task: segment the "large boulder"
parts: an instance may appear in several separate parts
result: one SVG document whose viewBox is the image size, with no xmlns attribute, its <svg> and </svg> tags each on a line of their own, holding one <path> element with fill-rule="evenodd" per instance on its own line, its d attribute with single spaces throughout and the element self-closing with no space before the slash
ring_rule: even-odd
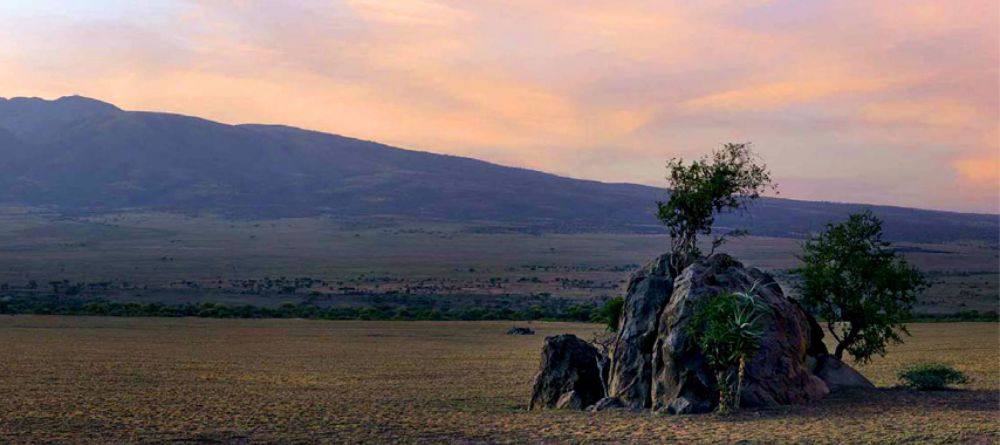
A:
<svg viewBox="0 0 1000 445">
<path fill-rule="evenodd" d="M 583 409 L 597 402 L 605 396 L 604 375 L 608 367 L 607 359 L 599 350 L 589 343 L 571 334 L 546 337 L 542 352 L 539 370 L 535 377 L 529 409 L 563 408 L 572 409 Z"/>
<path fill-rule="evenodd" d="M 690 324 L 695 309 L 704 300 L 724 292 L 753 290 L 758 298 L 771 309 L 764 319 L 765 329 L 759 350 L 747 365 L 746 373 L 740 396 L 742 406 L 762 406 L 799 403 L 823 398 L 829 390 L 823 381 L 811 373 L 807 363 L 807 353 L 817 348 L 810 320 L 798 304 L 784 296 L 780 287 L 772 277 L 754 268 L 749 269 L 727 255 L 720 254 L 694 263 L 675 278 L 673 292 L 660 317 L 652 361 L 653 386 L 652 391 L 652 408 L 676 414 L 708 412 L 715 408 L 718 398 L 714 373 L 710 370 L 702 353 L 690 337 Z"/>
<path fill-rule="evenodd" d="M 867 389 L 874 388 L 872 382 L 855 370 L 832 355 L 825 354 L 820 356 L 816 357 L 815 375 L 825 382 L 831 393 L 852 389 Z"/>
<path fill-rule="evenodd" d="M 634 409 L 650 408 L 651 403 L 650 390 L 652 382 L 652 371 L 651 364 L 659 319 L 673 289 L 673 277 L 670 271 L 670 255 L 666 254 L 659 257 L 634 273 L 629 280 L 623 307 L 623 313 L 613 349 L 608 387 L 610 395 L 616 397 L 629 408 Z"/>
</svg>

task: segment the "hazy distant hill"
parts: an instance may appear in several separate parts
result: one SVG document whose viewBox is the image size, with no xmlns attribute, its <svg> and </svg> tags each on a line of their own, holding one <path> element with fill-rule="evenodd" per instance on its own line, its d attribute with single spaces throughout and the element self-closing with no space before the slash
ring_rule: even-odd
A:
<svg viewBox="0 0 1000 445">
<path fill-rule="evenodd" d="M 504 223 L 551 230 L 659 231 L 653 212 L 655 200 L 665 198 L 665 190 L 630 184 L 612 184 L 566 178 L 540 172 L 496 165 L 472 159 L 405 150 L 362 140 L 280 126 L 258 125 L 226 125 L 192 117 L 160 113 L 123 111 L 102 101 L 75 96 L 49 101 L 33 98 L 0 99 L 0 202 L 56 206 L 68 212 L 149 208 L 185 212 L 207 212 L 246 217 L 302 216 L 323 214 L 354 218 L 390 216 Z M 720 226 L 741 225 L 760 235 L 800 236 L 861 207 L 871 207 L 884 218 L 891 238 L 919 241 L 981 239 L 996 242 L 1000 228 L 997 215 L 964 214 L 891 207 L 765 199 L 755 208 L 751 219 L 722 217 Z"/>
</svg>

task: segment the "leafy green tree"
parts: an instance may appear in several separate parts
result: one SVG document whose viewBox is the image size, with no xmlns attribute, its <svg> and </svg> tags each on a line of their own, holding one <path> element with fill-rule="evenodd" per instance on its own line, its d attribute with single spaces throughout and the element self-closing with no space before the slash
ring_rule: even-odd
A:
<svg viewBox="0 0 1000 445">
<path fill-rule="evenodd" d="M 727 413 L 733 409 L 739 409 L 739 396 L 746 370 L 747 362 L 759 351 L 761 338 L 765 329 L 762 318 L 770 310 L 754 296 L 754 289 L 743 292 L 730 292 L 718 294 L 703 301 L 697 308 L 689 326 L 689 335 L 702 351 L 709 366 L 715 374 L 719 396 L 719 413 Z"/>
<path fill-rule="evenodd" d="M 828 328 L 837 343 L 834 355 L 841 360 L 846 350 L 859 362 L 868 362 L 874 354 L 885 355 L 887 343 L 902 343 L 901 334 L 909 334 L 904 323 L 911 317 L 911 310 L 918 294 L 927 284 L 922 274 L 897 255 L 888 242 L 883 240 L 882 221 L 869 211 L 850 215 L 846 222 L 827 225 L 826 230 L 806 242 L 803 247 L 804 253 L 800 258 L 803 264 L 797 271 L 801 276 L 800 292 L 803 305 L 819 318 L 825 320 Z"/>
<path fill-rule="evenodd" d="M 681 158 L 672 158 L 668 163 L 668 186 L 671 191 L 667 202 L 657 202 L 659 219 L 666 225 L 671 238 L 672 267 L 677 273 L 701 256 L 697 243 L 699 235 L 711 235 L 716 214 L 725 211 L 746 210 L 749 204 L 769 188 L 774 189 L 769 170 L 759 159 L 747 143 L 728 143 L 720 150 L 715 151 L 709 156 L 686 165 Z M 710 255 L 726 241 L 726 233 L 713 239 Z M 747 234 L 742 229 L 727 234 L 733 236 Z"/>
</svg>

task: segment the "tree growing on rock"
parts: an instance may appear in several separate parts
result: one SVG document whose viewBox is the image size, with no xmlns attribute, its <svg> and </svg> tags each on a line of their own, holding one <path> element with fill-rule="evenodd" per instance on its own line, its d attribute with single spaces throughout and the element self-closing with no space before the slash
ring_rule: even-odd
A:
<svg viewBox="0 0 1000 445">
<path fill-rule="evenodd" d="M 665 224 L 671 237 L 672 268 L 676 274 L 703 255 L 696 242 L 701 234 L 707 236 L 713 234 L 713 223 L 717 214 L 725 211 L 746 210 L 749 204 L 769 188 L 774 189 L 769 170 L 759 159 L 747 143 L 728 143 L 710 155 L 687 165 L 681 158 L 673 158 L 668 161 L 668 186 L 671 192 L 667 202 L 657 202 L 659 219 Z M 713 238 L 710 255 L 725 242 L 727 236 L 739 236 L 747 233 L 742 230 L 736 230 Z"/>
<path fill-rule="evenodd" d="M 825 320 L 829 331 L 837 343 L 834 355 L 841 360 L 846 350 L 858 361 L 864 363 L 876 354 L 885 355 L 887 343 L 902 343 L 901 334 L 909 334 L 904 323 L 911 317 L 911 310 L 917 295 L 927 284 L 922 274 L 895 253 L 889 242 L 882 240 L 882 221 L 869 211 L 850 215 L 847 221 L 837 224 L 828 224 L 825 231 L 808 240 L 803 247 L 802 266 L 797 270 L 801 277 L 800 291 L 802 304 L 820 319 Z"/>
<path fill-rule="evenodd" d="M 696 310 L 689 326 L 692 339 L 701 349 L 709 366 L 716 376 L 716 388 L 719 392 L 718 409 L 720 413 L 725 414 L 739 407 L 740 394 L 748 362 L 760 348 L 761 338 L 765 328 L 762 318 L 768 311 L 767 305 L 759 302 L 754 294 L 754 289 L 743 292 L 727 292 L 716 295 L 703 301 Z"/>
</svg>

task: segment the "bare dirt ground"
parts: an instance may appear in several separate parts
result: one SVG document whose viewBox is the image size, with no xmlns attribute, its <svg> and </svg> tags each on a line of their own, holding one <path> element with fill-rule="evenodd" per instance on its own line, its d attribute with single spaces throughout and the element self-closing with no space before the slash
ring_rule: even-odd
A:
<svg viewBox="0 0 1000 445">
<path fill-rule="evenodd" d="M 666 443 L 671 442 L 836 443 L 996 443 L 1000 438 L 1000 325 L 989 323 L 913 325 L 908 342 L 860 369 L 880 387 L 874 391 L 834 396 L 811 405 L 749 410 L 725 419 L 710 415 L 675 417 L 629 412 L 529 412 L 524 410 L 544 336 L 567 332 L 587 336 L 598 327 L 586 324 L 532 323 L 537 336 L 504 336 L 512 322 L 341 322 L 290 320 L 234 320 L 0 316 L 0 443 L 560 443 Z M 899 367 L 921 361 L 935 361 L 952 365 L 973 377 L 973 382 L 959 390 L 926 393 L 894 388 Z"/>
</svg>

